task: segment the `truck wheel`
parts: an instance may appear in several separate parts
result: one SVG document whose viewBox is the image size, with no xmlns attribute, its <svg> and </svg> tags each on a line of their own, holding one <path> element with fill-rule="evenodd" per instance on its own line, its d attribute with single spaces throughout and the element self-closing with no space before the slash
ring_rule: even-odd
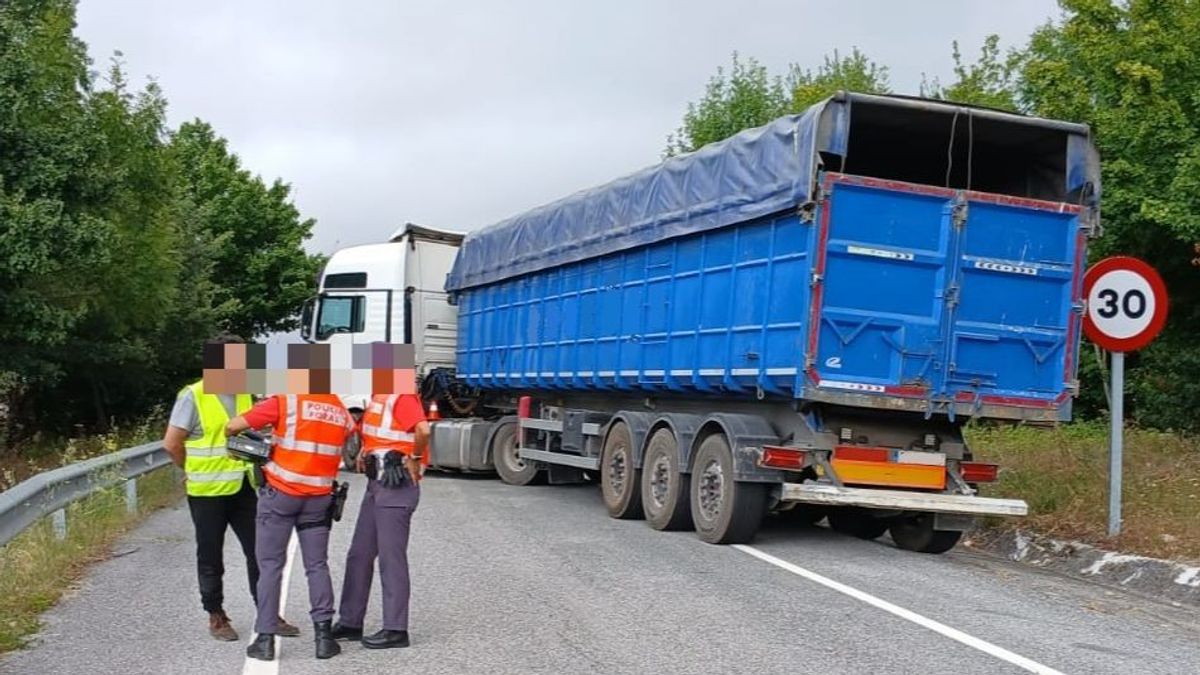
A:
<svg viewBox="0 0 1200 675">
<path fill-rule="evenodd" d="M 766 485 L 735 481 L 732 453 L 728 442 L 723 434 L 713 434 L 704 439 L 697 452 L 690 482 L 690 511 L 697 535 L 705 542 L 716 544 L 746 543 L 752 540 L 760 525 L 766 510 Z"/>
<path fill-rule="evenodd" d="M 844 507 L 831 509 L 828 514 L 828 521 L 830 526 L 834 531 L 866 540 L 876 539 L 887 531 L 889 526 L 889 520 L 873 517 L 862 510 L 851 507 Z"/>
<path fill-rule="evenodd" d="M 960 531 L 940 530 L 934 530 L 934 516 L 922 513 L 915 516 L 900 518 L 893 522 L 890 527 L 890 533 L 893 540 L 900 549 L 923 553 L 940 554 L 949 551 L 957 544 L 962 535 Z"/>
<path fill-rule="evenodd" d="M 691 526 L 690 504 L 688 497 L 690 487 L 686 477 L 680 472 L 678 444 L 674 435 L 668 428 L 658 430 L 650 439 L 643 461 L 641 488 L 641 498 L 647 523 L 656 530 L 674 530 L 685 529 Z"/>
<path fill-rule="evenodd" d="M 605 440 L 601 458 L 601 488 L 604 502 L 610 516 L 617 519 L 639 519 L 643 517 L 640 483 L 640 471 L 635 468 L 631 437 L 628 426 L 622 422 L 617 422 L 610 430 Z"/>
<path fill-rule="evenodd" d="M 539 469 L 536 463 L 522 459 L 518 453 L 519 445 L 517 439 L 518 425 L 513 422 L 508 422 L 501 425 L 494 434 L 491 443 L 491 454 L 494 466 L 502 481 L 508 484 L 521 486 L 531 484 L 539 475 Z"/>
</svg>

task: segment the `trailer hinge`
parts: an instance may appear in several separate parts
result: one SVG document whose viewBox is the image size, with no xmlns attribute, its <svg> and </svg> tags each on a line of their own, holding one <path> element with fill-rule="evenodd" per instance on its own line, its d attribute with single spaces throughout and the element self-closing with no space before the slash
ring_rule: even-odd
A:
<svg viewBox="0 0 1200 675">
<path fill-rule="evenodd" d="M 811 287 L 814 287 L 820 284 L 823 280 L 823 275 L 814 271 L 811 275 L 810 284 Z"/>
<path fill-rule="evenodd" d="M 960 300 L 960 289 L 958 285 L 952 284 L 946 288 L 944 295 L 944 299 L 948 307 L 952 308 L 956 307 Z"/>
<path fill-rule="evenodd" d="M 966 224 L 969 213 L 969 205 L 965 198 L 960 194 L 952 207 L 951 217 L 953 225 L 960 228 Z"/>
<path fill-rule="evenodd" d="M 1093 206 L 1085 209 L 1079 217 L 1080 229 L 1089 239 L 1097 238 L 1103 235 L 1103 230 L 1101 226 L 1098 209 Z"/>
<path fill-rule="evenodd" d="M 808 224 L 814 223 L 816 212 L 820 199 L 820 195 L 818 195 L 816 200 L 809 200 L 804 202 L 797 207 L 797 212 L 800 222 Z"/>
</svg>

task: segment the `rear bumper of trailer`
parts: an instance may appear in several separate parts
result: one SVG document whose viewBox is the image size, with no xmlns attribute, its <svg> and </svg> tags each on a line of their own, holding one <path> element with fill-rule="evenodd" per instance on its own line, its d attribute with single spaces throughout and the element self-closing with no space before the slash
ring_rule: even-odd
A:
<svg viewBox="0 0 1200 675">
<path fill-rule="evenodd" d="M 852 506 L 875 509 L 913 511 L 978 516 L 997 516 L 1018 517 L 1028 515 L 1028 506 L 1024 500 L 992 498 L 965 495 L 847 487 L 808 483 L 783 483 L 781 491 L 780 501 L 806 503 L 833 506 Z"/>
</svg>

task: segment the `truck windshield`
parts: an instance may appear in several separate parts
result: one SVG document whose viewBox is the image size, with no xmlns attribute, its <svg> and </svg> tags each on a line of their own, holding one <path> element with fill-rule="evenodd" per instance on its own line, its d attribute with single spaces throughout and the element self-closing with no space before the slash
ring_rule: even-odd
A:
<svg viewBox="0 0 1200 675">
<path fill-rule="evenodd" d="M 317 335 L 317 339 L 321 340 L 338 333 L 358 333 L 364 331 L 364 318 L 362 309 L 364 300 L 364 296 L 326 296 L 321 299 Z"/>
</svg>

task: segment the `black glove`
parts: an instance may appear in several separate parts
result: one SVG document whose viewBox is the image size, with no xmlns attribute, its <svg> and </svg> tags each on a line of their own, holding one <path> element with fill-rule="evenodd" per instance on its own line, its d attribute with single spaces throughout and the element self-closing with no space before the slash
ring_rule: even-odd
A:
<svg viewBox="0 0 1200 675">
<path fill-rule="evenodd" d="M 379 483 L 386 488 L 398 488 L 404 485 L 406 478 L 406 471 L 403 462 L 403 455 L 393 451 L 386 454 L 384 460 L 384 466 L 383 475 Z"/>
<path fill-rule="evenodd" d="M 364 473 L 369 479 L 373 480 L 378 477 L 378 460 L 375 454 L 372 453 L 367 455 L 364 461 Z"/>
</svg>

